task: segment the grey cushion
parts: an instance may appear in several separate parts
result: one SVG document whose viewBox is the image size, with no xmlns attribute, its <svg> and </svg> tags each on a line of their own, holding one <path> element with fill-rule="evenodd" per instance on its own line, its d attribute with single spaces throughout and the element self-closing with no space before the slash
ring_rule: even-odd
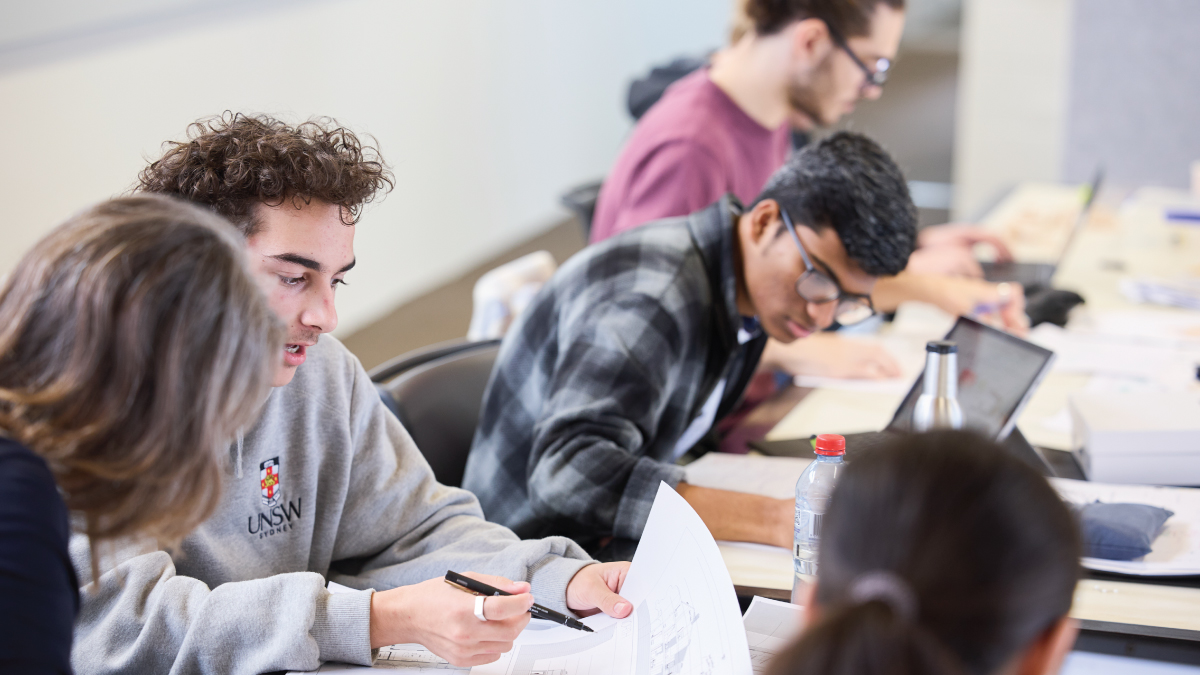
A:
<svg viewBox="0 0 1200 675">
<path fill-rule="evenodd" d="M 1152 549 L 1152 545 L 1163 529 L 1165 523 L 1174 513 L 1167 509 L 1141 504 L 1093 502 L 1089 504 L 1072 505 L 1079 518 L 1084 542 L 1084 555 L 1088 557 L 1125 561 L 1134 560 L 1148 554 Z"/>
</svg>

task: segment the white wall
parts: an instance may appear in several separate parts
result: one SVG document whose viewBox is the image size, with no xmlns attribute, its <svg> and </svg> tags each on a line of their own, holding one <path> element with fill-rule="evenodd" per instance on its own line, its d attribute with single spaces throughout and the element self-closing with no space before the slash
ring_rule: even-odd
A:
<svg viewBox="0 0 1200 675">
<path fill-rule="evenodd" d="M 1063 136 L 1067 105 L 1071 0 L 964 0 L 961 38 L 954 171 L 955 192 L 954 211 L 955 218 L 973 218 L 1015 183 L 1028 180 L 1059 180 L 1062 162 Z"/>
<path fill-rule="evenodd" d="M 407 299 L 438 285 L 543 228 L 562 214 L 556 198 L 567 187 L 605 174 L 630 127 L 623 105 L 627 80 L 652 63 L 680 53 L 696 53 L 720 44 L 729 21 L 729 0 L 325 0 L 299 4 L 263 3 L 256 10 L 160 19 L 120 28 L 120 40 L 83 36 L 84 50 L 70 40 L 37 44 L 36 59 L 0 50 L 0 175 L 0 276 L 9 273 L 24 250 L 54 225 L 84 206 L 126 190 L 144 163 L 159 154 L 162 140 L 180 138 L 189 121 L 225 110 L 270 112 L 294 121 L 316 114 L 333 116 L 351 128 L 376 136 L 399 181 L 396 191 L 368 209 L 356 231 L 358 264 L 340 295 L 341 335 L 355 330 Z M 85 0 L 57 0 L 63 16 Z"/>
</svg>

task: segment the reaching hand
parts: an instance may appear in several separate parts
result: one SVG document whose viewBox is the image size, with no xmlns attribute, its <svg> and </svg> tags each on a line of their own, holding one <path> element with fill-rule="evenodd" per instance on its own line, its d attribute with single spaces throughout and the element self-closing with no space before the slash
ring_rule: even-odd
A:
<svg viewBox="0 0 1200 675">
<path fill-rule="evenodd" d="M 879 379 L 897 377 L 902 374 L 900 367 L 890 352 L 880 344 L 859 339 L 844 337 L 834 333 L 817 333 L 784 345 L 774 340 L 769 341 L 761 361 L 768 366 L 780 369 L 794 376 L 801 375 L 864 379 Z"/>
<path fill-rule="evenodd" d="M 979 226 L 966 224 L 946 224 L 922 228 L 918 235 L 918 244 L 919 248 L 934 247 L 953 247 L 969 250 L 979 243 L 991 246 L 995 252 L 995 260 L 1002 262 L 1012 261 L 1013 255 L 1003 240 L 993 233 Z"/>
<path fill-rule="evenodd" d="M 512 648 L 513 642 L 530 620 L 529 609 L 534 602 L 528 583 L 511 581 L 502 577 L 473 573 L 465 575 L 514 595 L 487 597 L 484 603 L 484 615 L 488 621 L 480 621 L 474 614 L 475 597 L 451 587 L 441 577 L 413 585 L 375 593 L 372 598 L 370 613 L 370 636 L 372 649 L 399 643 L 417 643 L 454 665 L 464 667 L 491 663 Z"/>
<path fill-rule="evenodd" d="M 924 297 L 919 298 L 936 305 L 944 311 L 957 316 L 970 316 L 1020 336 L 1027 335 L 1030 323 L 1025 313 L 1025 301 L 1023 289 L 1019 284 L 1011 283 L 995 284 L 981 280 L 914 275 L 914 279 L 925 286 Z"/>
<path fill-rule="evenodd" d="M 629 569 L 630 562 L 613 562 L 587 565 L 579 570 L 567 586 L 567 607 L 581 616 L 590 616 L 601 611 L 616 618 L 623 618 L 629 615 L 632 609 L 631 603 L 618 595 Z"/>
</svg>

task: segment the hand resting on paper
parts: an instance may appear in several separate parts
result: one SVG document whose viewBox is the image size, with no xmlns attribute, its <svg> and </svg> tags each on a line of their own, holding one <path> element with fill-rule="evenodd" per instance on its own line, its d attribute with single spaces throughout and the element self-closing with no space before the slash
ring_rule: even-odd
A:
<svg viewBox="0 0 1200 675">
<path fill-rule="evenodd" d="M 372 649 L 399 643 L 417 643 L 456 666 L 474 666 L 493 662 L 512 648 L 514 640 L 530 621 L 529 609 L 535 601 L 526 582 L 515 582 L 501 577 L 477 573 L 465 573 L 470 577 L 513 595 L 488 597 L 484 604 L 484 615 L 488 620 L 482 623 L 474 614 L 475 597 L 451 587 L 440 577 L 417 584 L 374 593 L 371 604 L 370 635 Z M 567 585 L 566 605 L 582 617 L 603 611 L 617 618 L 628 616 L 633 606 L 618 594 L 629 569 L 628 561 L 587 565 L 579 570 Z"/>
<path fill-rule="evenodd" d="M 629 615 L 633 605 L 618 594 L 623 585 L 631 563 L 625 561 L 589 565 L 579 570 L 568 585 L 566 606 L 580 616 L 591 616 L 601 611 L 615 618 L 623 618 Z"/>
<path fill-rule="evenodd" d="M 529 608 L 535 603 L 528 583 L 511 581 L 502 577 L 475 573 L 466 573 L 470 577 L 514 595 L 489 597 L 484 604 L 485 623 L 474 615 L 475 597 L 452 587 L 440 577 L 416 584 L 374 593 L 371 600 L 370 617 L 370 639 L 372 649 L 399 643 L 414 643 L 422 645 L 438 656 L 457 666 L 474 666 L 492 662 L 511 649 L 513 642 L 530 620 Z"/>
</svg>

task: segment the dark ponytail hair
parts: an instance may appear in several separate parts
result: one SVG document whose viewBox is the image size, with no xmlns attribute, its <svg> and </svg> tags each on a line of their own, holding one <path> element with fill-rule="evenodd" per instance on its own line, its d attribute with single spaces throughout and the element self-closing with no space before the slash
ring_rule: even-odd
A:
<svg viewBox="0 0 1200 675">
<path fill-rule="evenodd" d="M 1079 574 L 1080 541 L 1076 525 L 1066 506 L 1045 479 L 994 443 L 969 432 L 941 431 L 903 437 L 850 463 L 834 493 L 822 530 L 816 600 L 823 610 L 820 620 L 774 661 L 771 675 L 909 674 L 990 675 L 1068 613 Z M 912 597 L 911 608 L 878 593 L 864 597 L 857 591 L 864 576 L 887 574 Z"/>
</svg>

